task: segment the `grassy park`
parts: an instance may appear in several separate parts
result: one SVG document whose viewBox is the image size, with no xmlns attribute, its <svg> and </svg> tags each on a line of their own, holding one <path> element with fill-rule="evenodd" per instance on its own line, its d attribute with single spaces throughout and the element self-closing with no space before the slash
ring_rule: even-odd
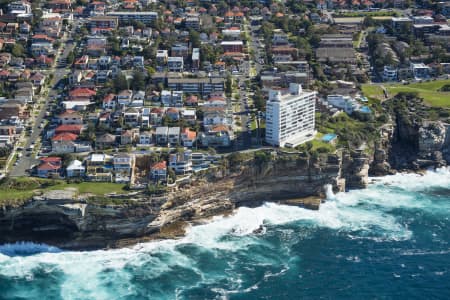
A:
<svg viewBox="0 0 450 300">
<path fill-rule="evenodd" d="M 434 107 L 439 107 L 450 108 L 450 92 L 445 92 L 441 91 L 441 88 L 446 85 L 450 85 L 450 79 L 444 80 L 439 80 L 424 82 L 420 82 L 408 84 L 394 83 L 396 84 L 383 84 L 387 91 L 390 98 L 401 92 L 414 92 L 418 93 L 418 96 L 424 99 L 425 103 L 426 103 Z M 383 88 L 379 85 L 366 84 L 362 86 L 362 91 L 365 96 L 369 98 L 375 99 L 384 100 Z"/>
</svg>

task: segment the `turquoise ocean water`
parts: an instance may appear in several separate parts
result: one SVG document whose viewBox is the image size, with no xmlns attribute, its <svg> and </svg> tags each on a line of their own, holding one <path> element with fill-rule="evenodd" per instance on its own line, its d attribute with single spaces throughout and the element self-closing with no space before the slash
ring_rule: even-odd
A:
<svg viewBox="0 0 450 300">
<path fill-rule="evenodd" d="M 395 299 L 450 299 L 450 169 L 440 169 L 423 175 L 401 174 L 375 179 L 368 189 L 328 196 L 328 201 L 317 211 L 273 204 L 266 204 L 257 208 L 241 208 L 230 218 L 215 218 L 211 223 L 190 228 L 186 237 L 180 240 L 141 244 L 130 248 L 104 251 L 80 252 L 64 252 L 50 246 L 27 243 L 0 246 L 0 299 Z"/>
</svg>

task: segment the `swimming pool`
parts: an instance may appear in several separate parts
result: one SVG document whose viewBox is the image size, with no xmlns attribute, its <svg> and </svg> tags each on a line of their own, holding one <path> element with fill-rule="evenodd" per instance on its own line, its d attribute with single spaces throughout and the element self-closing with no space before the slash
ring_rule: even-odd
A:
<svg viewBox="0 0 450 300">
<path fill-rule="evenodd" d="M 330 134 L 327 134 L 322 137 L 322 141 L 327 142 L 327 143 L 330 142 L 336 138 L 338 136 L 335 134 L 328 133 Z"/>
</svg>

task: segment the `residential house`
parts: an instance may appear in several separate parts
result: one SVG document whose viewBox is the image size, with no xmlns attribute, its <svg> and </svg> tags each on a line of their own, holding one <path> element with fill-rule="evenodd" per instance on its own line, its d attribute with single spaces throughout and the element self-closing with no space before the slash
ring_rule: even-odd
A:
<svg viewBox="0 0 450 300">
<path fill-rule="evenodd" d="M 191 130 L 188 128 L 184 128 L 181 134 L 181 141 L 183 146 L 186 147 L 193 147 L 194 144 L 196 140 L 197 136 L 196 132 Z"/>
<path fill-rule="evenodd" d="M 75 178 L 84 177 L 85 173 L 85 167 L 81 161 L 77 160 L 73 160 L 66 168 L 66 172 L 67 178 Z"/>
<path fill-rule="evenodd" d="M 134 143 L 136 135 L 134 131 L 132 130 L 125 130 L 121 133 L 120 138 L 120 144 L 123 145 L 129 145 L 133 143 Z"/>
<path fill-rule="evenodd" d="M 196 110 L 190 109 L 183 109 L 181 112 L 181 118 L 188 123 L 192 125 L 196 123 Z"/>
<path fill-rule="evenodd" d="M 169 127 L 168 130 L 168 141 L 171 146 L 176 146 L 180 144 L 180 127 Z"/>
<path fill-rule="evenodd" d="M 75 142 L 78 138 L 78 135 L 73 133 L 67 132 L 62 132 L 64 133 L 59 133 L 52 137 L 52 152 L 55 153 L 72 153 L 76 152 L 76 149 Z"/>
<path fill-rule="evenodd" d="M 134 108 L 127 108 L 123 113 L 123 124 L 133 127 L 137 126 L 139 124 L 140 116 L 140 112 L 138 109 Z"/>
<path fill-rule="evenodd" d="M 45 75 L 39 72 L 37 72 L 33 74 L 29 79 L 35 87 L 36 86 L 43 86 L 45 82 L 46 77 L 45 76 Z"/>
<path fill-rule="evenodd" d="M 111 93 L 108 93 L 104 98 L 102 104 L 102 108 L 105 109 L 114 110 L 116 106 L 116 95 Z"/>
<path fill-rule="evenodd" d="M 155 163 L 150 167 L 150 177 L 153 181 L 158 182 L 166 182 L 167 178 L 167 165 L 166 161 L 163 161 Z"/>
<path fill-rule="evenodd" d="M 204 147 L 227 147 L 231 146 L 231 143 L 234 138 L 233 132 L 229 126 L 225 125 L 214 125 L 205 128 L 206 130 L 200 134 L 199 140 Z"/>
<path fill-rule="evenodd" d="M 144 131 L 146 132 L 141 132 L 139 135 L 139 145 L 151 145 L 153 142 L 153 136 L 152 132 L 148 131 Z"/>
<path fill-rule="evenodd" d="M 124 90 L 120 92 L 119 93 L 117 96 L 117 101 L 120 106 L 125 107 L 123 106 L 128 106 L 131 102 L 132 100 L 133 92 L 130 90 Z"/>
<path fill-rule="evenodd" d="M 88 55 L 84 55 L 82 56 L 74 62 L 74 67 L 77 69 L 83 69 L 83 70 L 87 69 L 89 60 L 89 56 Z"/>
<path fill-rule="evenodd" d="M 419 79 L 426 79 L 430 77 L 430 68 L 424 64 L 422 63 L 411 63 L 411 66 L 410 66 L 412 74 L 413 74 L 414 78 Z"/>
<path fill-rule="evenodd" d="M 101 181 L 112 182 L 113 176 L 113 161 L 112 156 L 105 154 L 90 154 L 85 161 L 86 165 L 86 176 L 89 180 L 94 181 Z"/>
<path fill-rule="evenodd" d="M 167 146 L 168 142 L 168 134 L 169 128 L 166 126 L 156 127 L 155 138 L 156 145 L 157 144 L 163 146 Z"/>
<path fill-rule="evenodd" d="M 160 108 L 152 108 L 150 111 L 149 120 L 151 125 L 161 125 L 164 115 L 164 110 Z"/>
<path fill-rule="evenodd" d="M 122 153 L 114 155 L 113 160 L 113 166 L 115 178 L 115 182 L 129 182 L 132 174 L 132 171 L 134 167 L 134 155 L 132 155 L 124 153 Z"/>
<path fill-rule="evenodd" d="M 78 112 L 71 110 L 67 110 L 61 114 L 57 116 L 57 120 L 59 124 L 66 125 L 82 125 L 83 123 L 83 116 Z"/>
<path fill-rule="evenodd" d="M 78 135 L 80 135 L 84 128 L 85 127 L 81 124 L 69 124 L 65 125 L 61 125 L 57 126 L 55 130 L 55 134 L 64 133 L 72 133 Z"/>
<path fill-rule="evenodd" d="M 192 158 L 191 156 L 192 152 L 188 150 L 181 153 L 170 154 L 169 157 L 169 167 L 173 169 L 174 170 L 176 174 L 184 174 L 192 172 Z"/>
<path fill-rule="evenodd" d="M 116 136 L 108 133 L 104 133 L 106 134 L 101 135 L 96 138 L 95 144 L 97 149 L 105 149 L 110 148 L 116 145 Z"/>
<path fill-rule="evenodd" d="M 78 87 L 73 89 L 69 92 L 69 99 L 72 100 L 82 100 L 87 99 L 92 100 L 96 94 L 96 91 L 93 90 L 88 88 Z"/>
<path fill-rule="evenodd" d="M 44 157 L 40 159 L 40 163 L 38 167 L 37 168 L 37 176 L 43 178 L 52 178 L 59 177 L 62 169 L 62 161 L 60 157 Z"/>
<path fill-rule="evenodd" d="M 175 121 L 179 120 L 180 118 L 180 113 L 179 109 L 172 107 L 171 107 L 166 110 L 166 115 L 170 120 Z"/>
<path fill-rule="evenodd" d="M 169 56 L 167 63 L 167 67 L 169 72 L 183 72 L 184 68 L 184 61 L 183 57 L 175 57 L 171 56 L 170 58 Z"/>
</svg>

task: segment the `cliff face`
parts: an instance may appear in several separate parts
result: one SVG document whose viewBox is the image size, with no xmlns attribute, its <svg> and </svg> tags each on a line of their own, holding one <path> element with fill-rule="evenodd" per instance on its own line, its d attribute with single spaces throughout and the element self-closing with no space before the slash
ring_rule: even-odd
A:
<svg viewBox="0 0 450 300">
<path fill-rule="evenodd" d="M 391 119 L 388 124 L 382 127 L 380 133 L 380 140 L 376 146 L 370 170 L 370 175 L 379 176 L 393 173 L 396 170 L 417 170 L 432 167 L 438 167 L 450 163 L 450 125 L 438 120 L 434 121 L 428 121 L 428 114 L 431 109 L 423 105 L 421 100 L 415 99 L 395 99 L 385 105 Z"/>
<path fill-rule="evenodd" d="M 117 241 L 124 238 L 140 237 L 149 233 L 145 226 L 154 219 L 158 212 L 158 207 L 151 203 L 137 203 L 133 205 L 111 206 L 104 206 L 89 204 L 82 200 L 45 198 L 39 197 L 22 207 L 5 209 L 0 212 L 0 243 L 4 243 L 20 241 L 32 241 L 46 243 L 60 247 L 74 249 L 88 249 L 114 247 Z"/>
<path fill-rule="evenodd" d="M 361 188 L 367 186 L 368 159 L 362 153 L 327 155 L 320 157 L 302 157 L 298 154 L 277 153 L 273 152 L 267 161 L 247 161 L 202 177 L 197 177 L 190 182 L 171 191 L 166 197 L 152 198 L 142 196 L 134 196 L 122 205 L 100 205 L 61 191 L 37 197 L 26 205 L 16 208 L 4 208 L 0 213 L 0 244 L 25 240 L 45 243 L 68 249 L 87 249 L 117 247 L 154 238 L 174 237 L 168 231 L 174 230 L 173 225 L 185 221 L 199 220 L 220 214 L 228 213 L 238 206 L 254 206 L 266 201 L 274 201 L 304 206 L 313 209 L 317 209 L 326 192 L 326 185 L 331 185 L 334 191 L 343 191 L 347 188 Z M 311 199 L 290 201 L 290 199 L 313 196 Z"/>
</svg>

